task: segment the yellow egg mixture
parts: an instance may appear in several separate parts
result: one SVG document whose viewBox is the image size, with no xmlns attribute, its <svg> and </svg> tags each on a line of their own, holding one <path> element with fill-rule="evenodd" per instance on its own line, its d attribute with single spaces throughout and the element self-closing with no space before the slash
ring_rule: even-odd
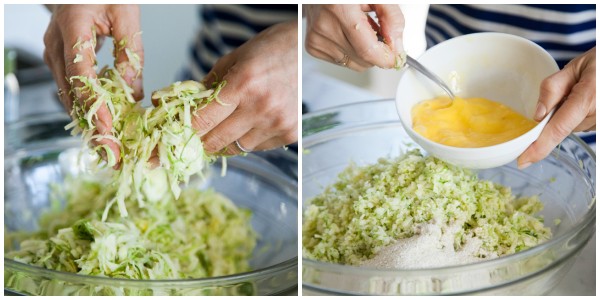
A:
<svg viewBox="0 0 600 300">
<path fill-rule="evenodd" d="M 484 98 L 456 98 L 452 100 L 446 96 L 432 99 L 423 101 L 414 106 L 412 110 L 413 129 L 426 138 L 435 142 L 450 146 L 469 148 L 484 147 L 499 144 L 515 138 L 525 133 L 538 124 L 504 105 Z"/>
</svg>

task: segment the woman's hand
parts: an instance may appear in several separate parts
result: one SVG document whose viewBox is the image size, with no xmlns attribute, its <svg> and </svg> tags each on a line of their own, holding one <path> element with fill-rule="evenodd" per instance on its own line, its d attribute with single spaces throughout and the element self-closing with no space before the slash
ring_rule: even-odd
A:
<svg viewBox="0 0 600 300">
<path fill-rule="evenodd" d="M 404 52 L 402 38 L 404 26 L 404 17 L 398 5 L 303 5 L 303 13 L 307 20 L 307 31 L 305 43 L 307 52 L 317 58 L 344 66 L 356 71 L 363 71 L 373 66 L 384 68 L 390 68 L 397 67 L 398 56 Z M 375 23 L 366 13 L 373 11 L 377 14 L 379 24 Z M 378 35 L 383 37 L 383 42 L 379 41 Z"/>
<path fill-rule="evenodd" d="M 74 76 L 84 76 L 96 79 L 96 72 L 95 68 L 96 60 L 95 52 L 100 46 L 104 37 L 113 36 L 115 43 L 115 68 L 120 71 L 126 81 L 134 90 L 134 98 L 140 101 L 143 97 L 141 70 L 143 63 L 143 50 L 140 32 L 140 19 L 139 8 L 135 5 L 47 5 L 52 12 L 52 17 L 45 34 L 44 39 L 45 46 L 44 59 L 50 68 L 59 89 L 59 97 L 66 110 L 70 113 L 72 109 L 74 100 L 82 102 L 88 95 L 73 95 L 72 88 L 83 85 L 76 79 L 71 87 L 68 79 Z M 111 134 L 112 126 L 112 119 L 107 106 L 103 105 L 97 112 L 97 118 L 94 122 L 99 134 L 105 135 Z M 116 143 L 107 139 L 93 141 L 100 145 L 107 145 L 112 149 L 118 162 L 120 151 Z M 124 48 L 129 49 L 138 54 L 141 66 L 134 66 L 129 60 Z M 97 38 L 97 45 L 94 39 L 94 31 Z M 87 107 L 91 106 L 91 102 L 85 103 Z"/>
<path fill-rule="evenodd" d="M 560 71 L 550 76 L 543 81 L 540 88 L 540 96 L 534 119 L 540 122 L 553 108 L 557 109 L 539 137 L 518 159 L 518 166 L 522 169 L 544 158 L 565 138 L 573 131 L 586 131 L 595 130 L 596 126 L 596 53 L 595 47 L 582 55 L 572 60 Z"/>
<path fill-rule="evenodd" d="M 205 149 L 210 153 L 218 152 L 226 148 L 225 154 L 237 154 L 242 151 L 235 144 L 236 140 L 246 150 L 266 150 L 286 145 L 297 141 L 298 113 L 298 49 L 298 35 L 297 20 L 279 24 L 268 28 L 227 55 L 219 59 L 205 80 L 206 85 L 210 85 L 215 79 L 226 80 L 227 84 L 221 91 L 219 98 L 225 105 L 214 102 L 196 112 L 196 117 L 191 121 L 205 144 Z"/>
</svg>

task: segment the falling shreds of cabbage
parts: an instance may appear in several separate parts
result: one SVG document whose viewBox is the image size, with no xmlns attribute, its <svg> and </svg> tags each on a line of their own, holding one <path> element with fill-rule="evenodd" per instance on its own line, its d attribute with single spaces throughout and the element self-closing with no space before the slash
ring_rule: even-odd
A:
<svg viewBox="0 0 600 300">
<path fill-rule="evenodd" d="M 129 203 L 130 216 L 123 218 L 117 212 L 118 208 L 113 207 L 106 222 L 101 221 L 105 202 L 118 192 L 117 188 L 90 176 L 67 177 L 63 185 L 54 187 L 56 196 L 66 200 L 66 206 L 47 213 L 40 220 L 40 230 L 30 234 L 20 245 L 20 249 L 6 253 L 5 257 L 21 262 L 54 270 L 106 277 L 134 279 L 179 279 L 221 276 L 249 271 L 248 262 L 256 243 L 256 235 L 250 224 L 251 211 L 237 207 L 224 196 L 212 190 L 184 189 L 178 201 L 169 196 L 156 200 L 151 207 L 140 208 L 134 203 Z M 142 190 L 147 193 L 151 187 L 147 186 Z M 11 286 L 18 290 L 18 281 Z"/>
<path fill-rule="evenodd" d="M 311 200 L 304 211 L 303 224 L 303 256 L 313 259 L 344 264 L 357 264 L 374 256 L 381 249 L 399 239 L 408 238 L 416 234 L 421 223 L 435 223 L 442 227 L 458 223 L 462 228 L 455 237 L 454 248 L 459 250 L 468 236 L 482 240 L 482 247 L 477 255 L 485 259 L 491 252 L 499 256 L 520 252 L 552 238 L 550 229 L 544 226 L 543 218 L 534 216 L 543 209 L 543 205 L 537 196 L 517 198 L 512 194 L 510 188 L 485 180 L 481 180 L 469 170 L 450 165 L 436 158 L 423 156 L 418 150 L 412 150 L 397 158 L 381 158 L 377 163 L 361 167 L 352 165 L 338 175 L 337 181 Z"/>
<path fill-rule="evenodd" d="M 80 174 L 75 177 L 67 177 L 62 185 L 54 187 L 53 204 L 65 200 L 66 207 L 53 206 L 53 211 L 43 215 L 40 221 L 40 231 L 32 233 L 8 233 L 10 239 L 21 241 L 19 249 L 5 254 L 6 258 L 50 269 L 88 275 L 133 279 L 179 279 L 221 276 L 249 271 L 248 262 L 255 246 L 257 237 L 250 223 L 251 211 L 237 207 L 226 197 L 212 190 L 199 190 L 191 187 L 181 188 L 180 183 L 188 184 L 192 175 L 203 175 L 206 165 L 218 157 L 204 152 L 202 143 L 192 126 L 192 117 L 213 101 L 220 102 L 217 97 L 225 82 L 217 81 L 209 88 L 198 82 L 192 81 L 177 82 L 152 94 L 157 106 L 144 108 L 134 100 L 132 88 L 127 85 L 119 70 L 124 70 L 124 66 L 117 66 L 116 70 L 104 67 L 95 78 L 76 76 L 69 78 L 76 99 L 71 114 L 73 121 L 64 128 L 74 135 L 81 134 L 86 146 L 107 138 L 119 147 L 119 162 L 109 147 L 101 145 L 93 149 L 106 153 L 106 162 L 98 161 L 97 166 L 87 166 L 99 172 L 92 175 Z M 15 272 L 5 280 L 14 290 L 34 289 L 33 294 L 45 294 L 43 284 L 31 286 L 29 279 Z M 112 131 L 106 135 L 99 134 L 95 124 L 98 111 L 105 104 L 112 118 Z M 134 52 L 125 49 L 129 62 L 141 72 L 140 59 Z M 95 48 L 95 30 L 94 38 L 88 41 L 78 40 L 73 49 Z M 154 168 L 148 161 L 153 155 L 157 155 L 161 166 Z M 79 63 L 83 58 L 79 55 L 73 63 Z M 110 169 L 118 163 L 120 167 L 116 170 Z M 119 42 L 114 45 L 121 47 L 126 43 Z M 118 293 L 116 288 L 107 293 Z"/>
<path fill-rule="evenodd" d="M 167 184 L 176 200 L 181 192 L 179 184 L 188 182 L 191 175 L 200 174 L 207 163 L 217 158 L 205 153 L 200 138 L 192 127 L 192 119 L 199 109 L 214 101 L 225 82 L 215 83 L 211 89 L 207 89 L 202 83 L 191 81 L 177 82 L 166 88 L 153 93 L 152 98 L 158 102 L 156 107 L 143 108 L 134 99 L 132 95 L 133 91 L 126 83 L 117 70 L 104 68 L 96 79 L 79 76 L 71 77 L 71 84 L 78 82 L 84 85 L 76 88 L 75 93 L 88 98 L 74 103 L 72 114 L 73 120 L 65 129 L 71 129 L 73 135 L 81 133 L 85 143 L 107 139 L 117 144 L 120 149 L 120 168 L 114 176 L 114 184 L 120 185 L 116 195 L 107 205 L 102 219 L 106 221 L 108 211 L 116 202 L 121 216 L 126 217 L 125 199 L 132 198 L 143 208 L 147 199 L 141 192 L 141 188 L 149 179 L 144 175 L 152 169 L 149 160 L 157 148 L 161 168 L 167 169 L 167 180 L 163 184 Z M 94 122 L 99 109 L 104 104 L 108 107 L 112 120 L 112 132 L 104 135 L 99 134 Z M 95 150 L 103 150 L 107 157 L 108 167 L 112 167 L 117 163 L 114 153 L 106 145 L 100 145 Z"/>
</svg>

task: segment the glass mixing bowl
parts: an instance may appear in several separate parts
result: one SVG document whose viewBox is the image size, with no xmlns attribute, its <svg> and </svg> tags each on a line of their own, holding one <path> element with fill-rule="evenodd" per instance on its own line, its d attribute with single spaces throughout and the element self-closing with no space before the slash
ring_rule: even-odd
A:
<svg viewBox="0 0 600 300">
<path fill-rule="evenodd" d="M 547 293 L 561 280 L 573 263 L 578 252 L 584 247 L 595 231 L 595 204 L 596 168 L 594 152 L 576 136 L 571 135 L 545 159 L 523 170 L 518 170 L 515 162 L 497 168 L 478 171 L 480 177 L 511 187 L 515 195 L 539 195 L 545 206 L 541 213 L 545 218 L 545 225 L 552 229 L 553 237 L 550 241 L 518 253 L 482 262 L 465 265 L 439 268 L 406 270 L 398 269 L 375 269 L 322 262 L 304 258 L 302 266 L 303 294 L 455 295 L 463 294 L 528 295 L 538 295 Z M 407 149 L 417 147 L 402 128 L 392 99 L 351 104 L 309 114 L 303 117 L 303 206 L 307 205 L 312 197 L 322 192 L 325 186 L 334 182 L 338 174 L 353 160 L 358 166 L 373 163 L 380 157 L 397 156 Z M 557 226 L 554 222 L 555 218 L 562 220 Z"/>
<path fill-rule="evenodd" d="M 265 295 L 286 293 L 297 289 L 297 233 L 297 182 L 294 174 L 283 173 L 282 169 L 291 170 L 297 168 L 297 157 L 281 149 L 279 154 L 272 152 L 268 155 L 278 157 L 278 168 L 256 155 L 229 158 L 226 177 L 219 176 L 221 167 L 218 163 L 212 166 L 214 176 L 210 176 L 209 185 L 219 192 L 224 194 L 239 206 L 252 209 L 252 226 L 260 236 L 250 263 L 252 271 L 234 275 L 201 279 L 175 280 L 128 280 L 75 274 L 50 270 L 17 262 L 10 259 L 4 259 L 5 294 L 43 295 L 103 295 L 107 294 L 148 295 Z M 44 210 L 51 205 L 48 200 L 49 183 L 60 182 L 69 168 L 77 168 L 69 163 L 69 152 L 82 146 L 80 137 L 72 137 L 63 129 L 69 120 L 68 115 L 61 115 L 33 117 L 28 121 L 20 122 L 6 127 L 5 131 L 4 208 L 5 230 L 36 230 L 37 219 Z M 16 287 L 13 279 L 20 278 L 20 284 Z M 7 245 L 11 242 L 5 241 L 5 253 Z"/>
</svg>

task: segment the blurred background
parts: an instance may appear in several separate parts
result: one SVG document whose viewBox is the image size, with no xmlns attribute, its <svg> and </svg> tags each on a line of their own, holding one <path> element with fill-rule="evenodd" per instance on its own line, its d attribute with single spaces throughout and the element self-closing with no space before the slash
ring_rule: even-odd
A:
<svg viewBox="0 0 600 300">
<path fill-rule="evenodd" d="M 50 18 L 50 13 L 43 5 L 5 5 L 4 19 L 5 29 L 5 91 L 5 121 L 15 120 L 20 117 L 41 113 L 62 112 L 63 108 L 56 96 L 57 89 L 50 72 L 43 60 L 44 43 L 43 37 Z M 149 92 L 169 85 L 175 81 L 188 57 L 188 50 L 199 27 L 199 15 L 201 6 L 195 5 L 141 5 L 141 20 L 142 36 L 145 50 L 144 87 L 146 94 L 145 104 L 149 104 Z M 112 53 L 112 41 L 107 39 L 98 55 L 99 67 L 113 63 Z M 16 64 L 14 69 L 10 67 L 11 60 Z"/>
</svg>

